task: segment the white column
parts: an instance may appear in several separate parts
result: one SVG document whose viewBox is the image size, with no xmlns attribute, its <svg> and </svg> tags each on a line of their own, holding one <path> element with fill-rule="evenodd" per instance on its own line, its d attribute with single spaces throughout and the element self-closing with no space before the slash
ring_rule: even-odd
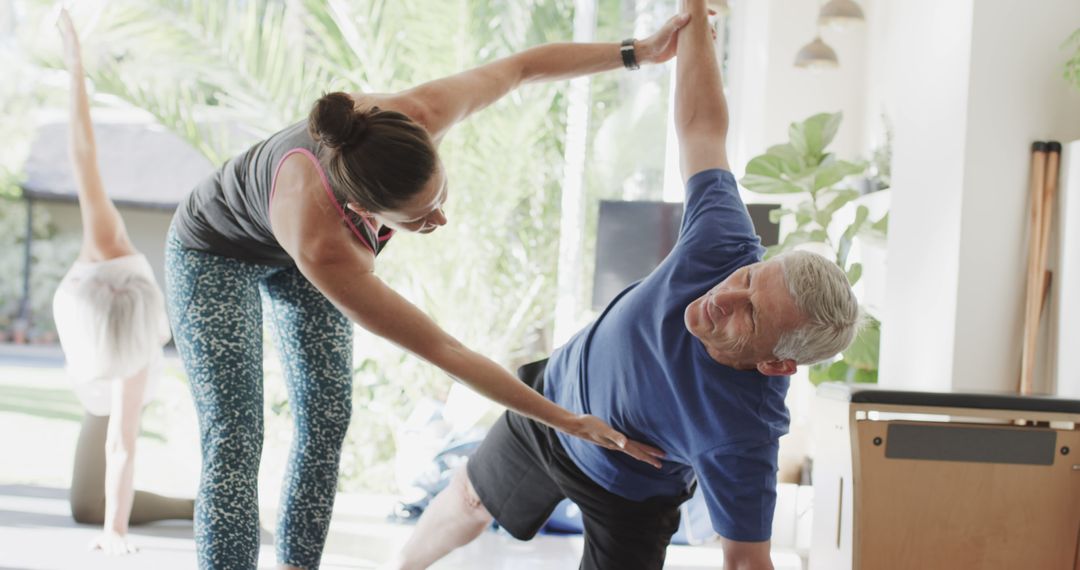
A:
<svg viewBox="0 0 1080 570">
<path fill-rule="evenodd" d="M 0 0 L 0 46 L 8 40 L 14 41 L 15 20 L 14 9 L 12 0 Z"/>
<path fill-rule="evenodd" d="M 1080 293 L 1080 139 L 1065 146 L 1062 161 L 1063 171 L 1062 184 L 1060 188 L 1061 206 L 1059 210 L 1060 232 L 1060 254 L 1055 275 L 1052 283 L 1054 303 L 1051 313 L 1056 324 L 1053 353 L 1056 373 L 1056 394 L 1071 398 L 1080 398 L 1080 371 L 1072 357 L 1080 347 Z"/>
<path fill-rule="evenodd" d="M 879 3 L 877 13 L 888 21 L 891 35 L 875 38 L 871 66 L 881 71 L 881 100 L 894 117 L 893 198 L 889 240 L 887 304 L 883 321 L 881 384 L 891 387 L 972 390 L 1015 390 L 1018 380 L 1023 313 L 1029 148 L 1033 140 L 1080 138 L 1080 95 L 1062 81 L 1062 43 L 1080 20 L 1080 4 L 1074 0 L 1046 0 L 1035 4 L 1021 0 L 908 0 Z"/>
<path fill-rule="evenodd" d="M 590 79 L 586 76 L 571 80 L 568 97 L 567 124 L 564 159 L 565 168 L 562 189 L 557 287 L 553 341 L 555 347 L 564 344 L 577 329 L 577 320 L 581 312 L 581 290 L 584 259 L 582 246 L 585 221 L 584 172 L 586 158 L 590 99 Z M 596 0 L 575 0 L 574 42 L 588 42 L 593 40 L 597 20 Z"/>
</svg>

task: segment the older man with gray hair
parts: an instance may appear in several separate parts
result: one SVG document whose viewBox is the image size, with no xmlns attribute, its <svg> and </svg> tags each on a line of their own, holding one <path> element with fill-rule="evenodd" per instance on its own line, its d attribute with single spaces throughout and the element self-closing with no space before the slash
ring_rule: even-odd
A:
<svg viewBox="0 0 1080 570">
<path fill-rule="evenodd" d="M 715 530 L 722 536 L 726 570 L 771 569 L 769 540 L 776 495 L 778 439 L 788 431 L 789 417 L 784 401 L 795 367 L 829 358 L 851 344 L 860 320 L 858 305 L 842 269 L 823 257 L 805 252 L 787 253 L 766 261 L 728 165 L 725 149 L 728 114 L 708 24 L 705 0 L 687 0 L 690 21 L 678 37 L 675 117 L 686 189 L 686 207 L 679 238 L 671 253 L 649 276 L 620 293 L 599 317 L 544 361 L 521 368 L 520 377 L 548 398 L 574 412 L 596 415 L 635 440 L 655 445 L 653 466 L 566 435 L 511 411 L 502 416 L 468 464 L 430 505 L 396 563 L 399 568 L 424 568 L 454 549 L 474 539 L 494 520 L 520 540 L 532 538 L 564 497 L 580 506 L 586 533 L 582 569 L 661 569 L 667 546 L 679 523 L 679 505 L 689 497 L 695 484 L 701 486 Z M 633 42 L 624 42 L 628 67 L 633 63 Z"/>
</svg>

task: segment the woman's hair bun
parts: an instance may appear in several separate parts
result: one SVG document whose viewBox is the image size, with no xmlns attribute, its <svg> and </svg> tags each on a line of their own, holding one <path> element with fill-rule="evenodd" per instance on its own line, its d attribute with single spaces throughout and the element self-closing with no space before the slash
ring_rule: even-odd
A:
<svg viewBox="0 0 1080 570">
<path fill-rule="evenodd" d="M 360 143 L 364 138 L 368 130 L 371 115 L 378 110 L 363 112 L 357 111 L 354 100 L 349 94 L 342 92 L 333 92 L 323 96 L 315 103 L 309 116 L 308 129 L 313 139 L 332 149 L 343 149 Z"/>
</svg>

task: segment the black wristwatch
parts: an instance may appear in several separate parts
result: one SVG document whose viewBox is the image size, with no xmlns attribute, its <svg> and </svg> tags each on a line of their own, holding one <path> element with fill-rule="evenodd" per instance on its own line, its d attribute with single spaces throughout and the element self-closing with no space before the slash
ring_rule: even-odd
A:
<svg viewBox="0 0 1080 570">
<path fill-rule="evenodd" d="M 636 56 L 634 46 L 635 38 L 629 38 L 622 41 L 620 45 L 620 53 L 624 67 L 630 70 L 636 70 L 640 68 Z"/>
</svg>

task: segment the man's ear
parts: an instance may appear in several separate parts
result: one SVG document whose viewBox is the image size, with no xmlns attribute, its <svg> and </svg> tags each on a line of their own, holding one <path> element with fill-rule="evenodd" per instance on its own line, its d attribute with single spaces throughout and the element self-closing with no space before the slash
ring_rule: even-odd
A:
<svg viewBox="0 0 1080 570">
<path fill-rule="evenodd" d="M 795 373 L 797 366 L 794 360 L 789 359 L 783 360 L 776 360 L 759 362 L 756 367 L 759 372 L 767 376 L 789 376 Z"/>
</svg>

